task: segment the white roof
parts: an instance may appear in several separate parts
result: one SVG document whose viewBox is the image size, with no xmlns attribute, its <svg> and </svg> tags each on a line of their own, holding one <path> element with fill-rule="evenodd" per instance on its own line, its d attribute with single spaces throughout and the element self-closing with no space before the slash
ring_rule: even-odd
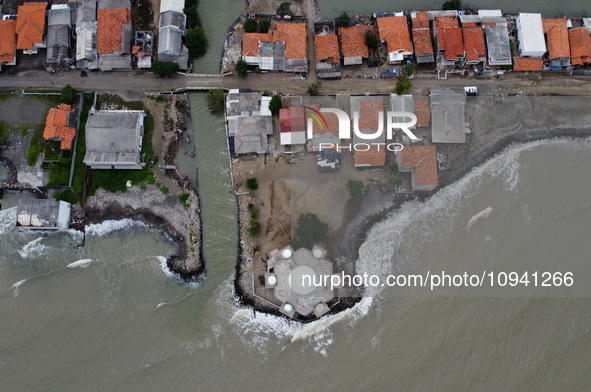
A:
<svg viewBox="0 0 591 392">
<path fill-rule="evenodd" d="M 174 11 L 178 12 L 183 13 L 183 10 L 185 2 L 184 0 L 161 0 L 160 10 L 160 14 L 169 11 Z"/>
<path fill-rule="evenodd" d="M 521 35 L 524 41 L 519 43 L 523 46 L 522 52 L 546 52 L 546 47 L 541 14 L 525 13 L 520 13 L 518 18 L 519 18 L 522 30 Z"/>
<path fill-rule="evenodd" d="M 478 15 L 482 17 L 502 17 L 502 11 L 500 10 L 478 10 Z"/>
<path fill-rule="evenodd" d="M 303 130 L 302 132 L 281 132 L 280 135 L 280 141 L 281 145 L 301 145 L 305 144 L 306 140 L 306 134 Z"/>
<path fill-rule="evenodd" d="M 271 102 L 271 97 L 269 96 L 262 96 L 261 99 L 261 107 L 260 109 L 261 115 L 266 116 L 272 116 L 272 114 L 269 108 L 270 100 Z"/>
</svg>

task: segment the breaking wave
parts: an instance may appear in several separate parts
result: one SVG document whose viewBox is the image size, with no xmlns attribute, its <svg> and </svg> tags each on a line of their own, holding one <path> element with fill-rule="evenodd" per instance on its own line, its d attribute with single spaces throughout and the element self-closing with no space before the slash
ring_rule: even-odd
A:
<svg viewBox="0 0 591 392">
<path fill-rule="evenodd" d="M 86 226 L 86 234 L 94 236 L 100 236 L 108 234 L 117 231 L 132 227 L 149 227 L 141 221 L 125 218 L 120 220 L 106 220 L 100 223 L 96 224 L 91 224 Z"/>
<path fill-rule="evenodd" d="M 13 207 L 5 210 L 0 210 L 0 234 L 4 234 L 12 229 L 14 229 L 16 220 L 17 212 L 17 207 Z"/>
<path fill-rule="evenodd" d="M 17 296 L 19 293 L 20 295 L 20 286 L 26 282 L 26 279 L 22 279 L 11 286 L 11 290 L 13 290 L 14 294 L 14 296 Z"/>
<path fill-rule="evenodd" d="M 484 219 L 489 217 L 494 210 L 490 206 L 471 217 L 465 229 L 469 231 L 473 224 L 474 224 L 481 219 Z"/>
<path fill-rule="evenodd" d="M 83 259 L 71 263 L 66 266 L 68 268 L 75 268 L 77 267 L 86 268 L 94 261 L 91 259 Z"/>
<path fill-rule="evenodd" d="M 31 241 L 27 244 L 20 250 L 18 252 L 22 258 L 27 258 L 41 255 L 43 253 L 47 250 L 46 246 L 40 243 L 45 237 L 39 237 Z"/>
</svg>

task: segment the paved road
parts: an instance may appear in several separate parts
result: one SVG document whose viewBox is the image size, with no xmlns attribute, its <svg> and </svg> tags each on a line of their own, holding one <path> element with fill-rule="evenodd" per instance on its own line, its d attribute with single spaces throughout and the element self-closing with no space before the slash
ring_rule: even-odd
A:
<svg viewBox="0 0 591 392">
<path fill-rule="evenodd" d="M 23 89 L 39 88 L 58 89 L 68 84 L 79 90 L 86 91 L 115 91 L 125 97 L 137 97 L 148 91 L 172 91 L 180 88 L 205 89 L 220 87 L 227 88 L 250 88 L 261 91 L 271 90 L 289 94 L 305 93 L 306 89 L 316 79 L 312 77 L 305 80 L 285 73 L 251 74 L 245 80 L 234 76 L 223 77 L 219 75 L 201 76 L 188 76 L 178 75 L 165 79 L 157 77 L 150 73 L 138 72 L 89 73 L 87 77 L 81 77 L 78 72 L 49 73 L 42 71 L 28 71 L 16 75 L 0 74 L 0 88 Z M 446 80 L 437 80 L 434 74 L 418 74 L 413 81 L 413 92 L 427 94 L 429 87 L 455 88 L 473 85 L 478 87 L 483 94 L 495 94 L 501 92 L 528 95 L 591 95 L 591 77 L 573 77 L 562 74 L 549 72 L 541 75 L 505 75 L 498 78 L 479 78 L 452 76 Z M 396 79 L 371 79 L 347 78 L 333 81 L 322 81 L 321 93 L 325 94 L 346 93 L 388 93 L 393 91 Z"/>
</svg>

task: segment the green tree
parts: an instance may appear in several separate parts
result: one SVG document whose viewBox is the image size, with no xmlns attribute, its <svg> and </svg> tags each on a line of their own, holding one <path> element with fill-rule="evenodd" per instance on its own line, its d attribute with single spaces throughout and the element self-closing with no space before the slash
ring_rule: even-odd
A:
<svg viewBox="0 0 591 392">
<path fill-rule="evenodd" d="M 362 198 L 364 191 L 364 185 L 363 181 L 359 180 L 354 180 L 350 179 L 347 184 L 351 197 L 355 199 L 359 200 Z"/>
<path fill-rule="evenodd" d="M 270 90 L 266 90 L 263 92 L 263 96 L 271 96 L 271 92 Z"/>
<path fill-rule="evenodd" d="M 341 15 L 337 18 L 337 23 L 338 27 L 347 27 L 350 18 L 347 12 L 345 11 L 343 11 Z"/>
<path fill-rule="evenodd" d="M 205 33 L 202 27 L 198 26 L 191 29 L 188 29 L 185 35 L 185 43 L 190 53 L 194 57 L 199 57 L 204 55 L 207 49 L 207 38 Z"/>
<path fill-rule="evenodd" d="M 258 237 L 261 233 L 261 231 L 260 224 L 258 220 L 254 218 L 251 218 L 249 222 L 248 229 L 248 233 L 250 237 L 254 238 Z"/>
<path fill-rule="evenodd" d="M 321 82 L 319 81 L 313 83 L 308 87 L 307 92 L 310 96 L 317 96 L 320 94 Z"/>
<path fill-rule="evenodd" d="M 400 76 L 397 81 L 395 89 L 395 93 L 398 95 L 402 95 L 412 87 L 412 82 L 405 76 Z"/>
<path fill-rule="evenodd" d="M 443 10 L 459 10 L 461 6 L 461 0 L 448 0 L 450 1 L 445 1 L 443 4 Z"/>
<path fill-rule="evenodd" d="M 68 84 L 60 90 L 60 101 L 63 103 L 69 104 L 73 104 L 76 94 L 76 92 L 74 88 L 69 84 Z"/>
<path fill-rule="evenodd" d="M 282 104 L 281 99 L 278 95 L 274 95 L 271 99 L 271 100 L 269 104 L 269 110 L 273 113 L 275 114 L 279 112 L 279 111 L 282 107 Z"/>
<path fill-rule="evenodd" d="M 244 24 L 243 27 L 245 32 L 248 33 L 252 33 L 256 32 L 258 24 L 255 19 L 247 19 Z"/>
<path fill-rule="evenodd" d="M 224 93 L 222 89 L 210 89 L 206 97 L 208 105 L 211 111 L 216 112 L 223 111 L 224 107 Z"/>
<path fill-rule="evenodd" d="M 402 179 L 395 177 L 390 177 L 389 181 L 388 188 L 390 191 L 395 192 L 398 186 L 399 187 L 402 183 Z"/>
<path fill-rule="evenodd" d="M 236 70 L 238 76 L 242 78 L 246 78 L 248 74 L 248 65 L 246 61 L 242 59 L 239 59 L 235 66 L 235 72 Z"/>
<path fill-rule="evenodd" d="M 390 164 L 389 169 L 390 175 L 394 175 L 398 174 L 399 170 L 399 168 L 398 164 L 395 163 L 391 165 Z"/>
<path fill-rule="evenodd" d="M 294 248 L 299 248 L 304 247 L 309 248 L 313 247 L 317 243 L 326 241 L 328 237 L 329 224 L 320 221 L 317 215 L 310 213 L 305 214 L 300 214 L 297 223 L 292 240 L 292 244 Z"/>
<path fill-rule="evenodd" d="M 152 64 L 152 71 L 153 71 L 155 75 L 162 77 L 167 77 L 173 75 L 177 72 L 179 68 L 178 68 L 178 63 L 157 61 Z"/>
<path fill-rule="evenodd" d="M 257 190 L 259 186 L 258 184 L 258 180 L 255 178 L 248 178 L 246 182 L 246 187 L 250 190 Z"/>
<path fill-rule="evenodd" d="M 413 65 L 409 63 L 406 63 L 404 67 L 404 75 L 409 78 L 413 75 L 414 75 L 415 69 Z"/>
<path fill-rule="evenodd" d="M 270 21 L 266 20 L 261 20 L 258 25 L 260 34 L 261 33 L 267 33 L 269 30 L 271 24 Z"/>
<path fill-rule="evenodd" d="M 367 32 L 365 38 L 365 43 L 369 50 L 376 51 L 378 47 L 378 43 L 379 43 L 378 39 L 373 33 L 369 32 Z"/>
<path fill-rule="evenodd" d="M 183 12 L 186 16 L 186 27 L 187 29 L 191 29 L 201 25 L 201 22 L 198 13 L 197 9 L 193 7 L 188 7 L 183 9 Z"/>
</svg>

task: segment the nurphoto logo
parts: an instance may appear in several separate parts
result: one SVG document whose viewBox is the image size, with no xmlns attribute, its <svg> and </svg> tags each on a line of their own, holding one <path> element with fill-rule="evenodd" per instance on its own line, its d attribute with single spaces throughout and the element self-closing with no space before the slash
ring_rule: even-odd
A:
<svg viewBox="0 0 591 392">
<path fill-rule="evenodd" d="M 353 112 L 353 130 L 356 137 L 369 142 L 353 143 L 346 146 L 341 144 L 327 143 L 320 143 L 319 146 L 320 151 L 328 149 L 337 149 L 338 152 L 344 149 L 359 151 L 368 151 L 374 146 L 380 151 L 382 148 L 390 151 L 402 151 L 403 145 L 399 143 L 387 143 L 379 142 L 382 138 L 384 130 L 384 113 L 380 111 L 378 114 L 378 128 L 372 133 L 366 133 L 361 131 L 359 127 L 359 111 Z M 341 109 L 331 108 L 322 108 L 318 111 L 308 106 L 303 106 L 305 113 L 309 115 L 307 119 L 307 140 L 313 139 L 313 130 L 314 120 L 318 124 L 323 132 L 331 131 L 325 118 L 322 113 L 331 113 L 337 116 L 338 120 L 338 134 L 340 140 L 347 139 L 351 139 L 351 120 L 348 114 Z M 398 130 L 403 132 L 413 141 L 419 140 L 409 128 L 416 126 L 417 118 L 414 113 L 406 112 L 398 112 L 388 111 L 386 114 L 386 140 L 392 140 L 395 133 Z M 411 121 L 403 121 L 408 118 Z"/>
</svg>

